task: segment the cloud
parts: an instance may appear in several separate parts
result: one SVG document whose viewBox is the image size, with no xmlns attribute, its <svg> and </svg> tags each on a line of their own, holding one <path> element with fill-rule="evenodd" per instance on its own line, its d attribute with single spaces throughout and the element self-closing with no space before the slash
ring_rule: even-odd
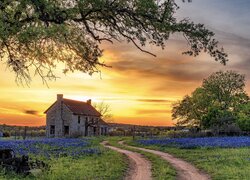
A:
<svg viewBox="0 0 250 180">
<path fill-rule="evenodd" d="M 175 62 L 177 63 L 169 62 L 171 63 L 170 65 L 167 59 L 165 60 L 158 60 L 162 62 L 158 62 L 153 61 L 149 63 L 147 63 L 141 64 L 137 59 L 137 62 L 132 63 L 128 61 L 123 61 L 111 63 L 114 69 L 122 74 L 126 75 L 130 72 L 130 75 L 134 75 L 138 77 L 150 79 L 155 78 L 165 79 L 177 81 L 199 81 L 202 76 L 204 75 L 204 71 L 198 69 L 194 69 L 192 72 L 190 69 L 192 65 L 193 67 L 193 63 L 180 64 L 180 62 Z"/>
<path fill-rule="evenodd" d="M 23 111 L 25 114 L 32 115 L 39 116 L 39 112 L 35 110 L 25 110 Z"/>
<path fill-rule="evenodd" d="M 154 95 L 155 97 L 164 95 L 165 91 L 166 97 L 173 95 L 178 96 L 188 94 L 201 84 L 203 79 L 207 77 L 214 72 L 221 70 L 234 70 L 247 75 L 248 81 L 250 76 L 250 51 L 249 53 L 250 45 L 250 38 L 242 35 L 214 29 L 214 31 L 220 42 L 220 45 L 224 46 L 225 50 L 229 55 L 229 62 L 225 67 L 205 53 L 201 53 L 201 55 L 197 57 L 192 57 L 181 55 L 181 51 L 185 51 L 184 45 L 186 45 L 185 41 L 180 41 L 179 38 L 171 39 L 165 50 L 162 51 L 158 49 L 150 49 L 158 56 L 155 58 L 138 52 L 136 48 L 132 49 L 129 45 L 125 45 L 121 44 L 114 48 L 113 52 L 115 59 L 108 64 L 114 68 L 110 69 L 120 75 L 112 79 L 111 84 L 118 85 L 124 89 L 131 89 L 131 91 Z"/>
<path fill-rule="evenodd" d="M 164 110 L 150 109 L 138 109 L 137 111 L 136 109 L 136 114 L 141 115 L 157 114 L 170 114 L 171 112 L 171 110 L 166 110 L 168 109 Z"/>
<path fill-rule="evenodd" d="M 110 98 L 106 97 L 108 98 L 102 98 L 99 100 L 108 101 L 134 101 L 146 103 L 155 103 L 153 104 L 158 103 L 170 103 L 174 102 L 173 100 L 163 99 L 159 99 L 143 98 L 131 99 L 133 98 L 129 99 L 119 98 Z"/>
<path fill-rule="evenodd" d="M 173 102 L 171 100 L 161 99 L 136 99 L 136 101 L 150 103 L 168 103 Z"/>
</svg>

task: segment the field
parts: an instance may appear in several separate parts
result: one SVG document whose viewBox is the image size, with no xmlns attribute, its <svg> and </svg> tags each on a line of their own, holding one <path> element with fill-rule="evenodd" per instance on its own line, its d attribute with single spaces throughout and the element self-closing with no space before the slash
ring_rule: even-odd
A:
<svg viewBox="0 0 250 180">
<path fill-rule="evenodd" d="M 214 137 L 212 138 L 179 138 L 173 139 L 165 138 L 143 139 L 135 141 L 130 140 L 129 144 L 158 150 L 170 153 L 177 157 L 182 158 L 192 163 L 212 176 L 212 179 L 216 179 L 220 180 L 225 179 L 249 179 L 250 175 L 250 137 Z"/>
<path fill-rule="evenodd" d="M 24 177 L 24 176 L 0 170 L 0 179 L 42 179 L 46 180 L 73 179 L 99 179 L 116 180 L 123 179 L 128 169 L 128 161 L 126 157 L 114 151 L 107 149 L 100 145 L 100 141 L 107 140 L 110 145 L 137 152 L 141 154 L 152 163 L 152 173 L 153 179 L 161 180 L 170 179 L 175 179 L 176 175 L 175 169 L 167 162 L 156 155 L 127 147 L 117 143 L 123 139 L 128 144 L 135 146 L 144 147 L 170 153 L 177 157 L 184 159 L 193 164 L 198 168 L 208 173 L 214 180 L 235 179 L 249 179 L 250 175 L 250 137 L 219 137 L 197 138 L 148 138 L 142 139 L 138 137 L 133 142 L 132 138 L 116 137 L 109 137 L 105 138 L 51 139 L 23 140 L 0 140 L 0 148 L 10 148 L 14 150 L 17 156 L 28 155 L 33 159 L 43 160 L 49 166 L 41 172 L 36 172 Z"/>
<path fill-rule="evenodd" d="M 110 150 L 106 149 L 99 145 L 100 139 L 49 139 L 27 140 L 0 140 L 0 148 L 10 148 L 14 150 L 17 156 L 28 155 L 32 158 L 42 160 L 48 165 L 48 168 L 37 174 L 35 173 L 25 177 L 23 176 L 8 172 L 6 174 L 3 169 L 0 172 L 0 179 L 49 179 L 47 180 L 56 179 L 82 179 L 83 177 L 86 179 L 122 179 L 126 170 L 126 162 L 125 158 L 120 154 Z"/>
</svg>

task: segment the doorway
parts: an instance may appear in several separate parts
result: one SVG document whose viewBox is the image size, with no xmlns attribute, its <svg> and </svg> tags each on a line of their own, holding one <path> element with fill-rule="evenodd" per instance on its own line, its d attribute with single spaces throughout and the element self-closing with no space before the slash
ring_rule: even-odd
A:
<svg viewBox="0 0 250 180">
<path fill-rule="evenodd" d="M 64 126 L 64 134 L 65 136 L 69 135 L 69 126 Z"/>
</svg>

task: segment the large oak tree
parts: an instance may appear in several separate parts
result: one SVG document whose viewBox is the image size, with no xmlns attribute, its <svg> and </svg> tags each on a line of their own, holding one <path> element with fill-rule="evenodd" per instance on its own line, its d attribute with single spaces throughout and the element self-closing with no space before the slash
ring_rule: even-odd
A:
<svg viewBox="0 0 250 180">
<path fill-rule="evenodd" d="M 203 24 L 196 24 L 188 19 L 177 20 L 174 15 L 178 7 L 174 0 L 165 0 L 161 1 L 155 0 L 1 0 L 0 5 L 0 57 L 15 74 L 17 82 L 30 82 L 30 70 L 35 67 L 35 73 L 41 76 L 43 80 L 56 78 L 53 70 L 59 61 L 66 65 L 62 72 L 75 71 L 79 71 L 91 74 L 97 71 L 99 66 L 104 66 L 106 65 L 98 60 L 102 55 L 103 51 L 99 46 L 101 42 L 106 41 L 111 42 L 125 40 L 134 44 L 135 47 L 144 52 L 153 55 L 154 54 L 143 49 L 147 43 L 164 48 L 170 35 L 174 33 L 182 33 L 189 45 L 190 49 L 185 54 L 197 56 L 200 52 L 204 51 L 211 55 L 215 60 L 225 64 L 227 60 L 227 55 L 222 48 L 218 48 L 218 42 L 214 38 L 214 33 L 205 28 Z"/>
<path fill-rule="evenodd" d="M 212 74 L 207 78 L 203 80 L 202 86 L 198 88 L 189 96 L 185 96 L 182 100 L 177 102 L 173 105 L 172 114 L 173 119 L 177 120 L 177 124 L 182 125 L 191 125 L 199 126 L 205 128 L 209 128 L 215 126 L 221 126 L 227 123 L 236 123 L 236 120 L 239 114 L 243 112 L 241 106 L 249 103 L 249 98 L 245 90 L 245 76 L 233 71 L 220 71 Z"/>
</svg>

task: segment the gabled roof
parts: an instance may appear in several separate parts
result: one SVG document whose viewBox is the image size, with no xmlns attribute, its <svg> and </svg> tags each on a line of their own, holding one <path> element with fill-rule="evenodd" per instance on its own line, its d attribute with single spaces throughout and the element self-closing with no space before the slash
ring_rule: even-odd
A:
<svg viewBox="0 0 250 180">
<path fill-rule="evenodd" d="M 101 114 L 90 104 L 86 102 L 73 100 L 69 99 L 62 99 L 62 103 L 67 106 L 72 113 L 78 115 L 82 115 L 97 116 L 101 116 Z M 53 105 L 49 107 L 45 112 L 46 114 L 48 110 L 55 104 L 56 104 L 57 100 L 56 102 L 52 104 Z"/>
<path fill-rule="evenodd" d="M 63 103 L 75 114 L 80 115 L 86 115 L 97 116 L 101 116 L 101 115 L 92 105 L 82 101 L 79 101 L 67 99 L 63 99 Z"/>
</svg>

